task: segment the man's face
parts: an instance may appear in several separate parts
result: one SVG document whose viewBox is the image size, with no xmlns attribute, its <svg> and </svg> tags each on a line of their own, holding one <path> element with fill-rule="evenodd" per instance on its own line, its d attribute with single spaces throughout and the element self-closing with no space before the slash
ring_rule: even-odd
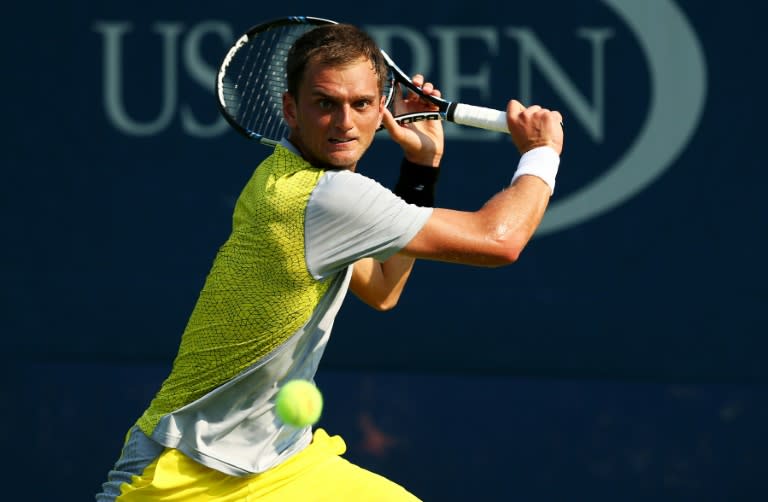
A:
<svg viewBox="0 0 768 502">
<path fill-rule="evenodd" d="M 296 97 L 286 93 L 283 100 L 284 115 L 291 130 L 290 139 L 300 150 L 305 159 L 317 167 L 341 168 L 354 170 L 358 161 L 370 145 L 381 122 L 384 108 L 384 100 L 378 88 L 378 79 L 369 60 L 362 59 L 344 66 L 336 67 L 323 66 L 312 61 L 308 64 Z"/>
</svg>

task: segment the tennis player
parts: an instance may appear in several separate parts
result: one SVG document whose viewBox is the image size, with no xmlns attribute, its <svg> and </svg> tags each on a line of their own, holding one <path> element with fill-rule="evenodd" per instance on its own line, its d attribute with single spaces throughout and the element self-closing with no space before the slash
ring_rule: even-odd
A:
<svg viewBox="0 0 768 502">
<path fill-rule="evenodd" d="M 554 188 L 563 138 L 560 113 L 509 101 L 506 117 L 513 141 L 522 155 L 516 170 L 497 159 L 486 159 L 510 170 L 511 184 L 474 213 L 433 208 L 435 187 L 444 150 L 443 130 L 439 120 L 399 126 L 384 105 L 382 90 L 386 70 L 378 48 L 367 34 L 350 25 L 330 25 L 311 30 L 294 44 L 288 59 L 288 88 L 283 101 L 284 116 L 292 132 L 257 168 L 236 202 L 231 235 L 219 250 L 184 332 L 172 370 L 145 412 L 127 434 L 122 453 L 96 498 L 100 501 L 414 501 L 418 498 L 396 483 L 344 460 L 345 441 L 320 429 L 288 427 L 275 416 L 274 403 L 278 388 L 289 379 L 314 379 L 335 318 L 348 289 L 377 310 L 395 306 L 417 258 L 489 266 L 514 263 L 539 224 Z M 403 150 L 400 178 L 393 192 L 355 171 L 381 123 Z M 398 98 L 401 111 L 426 111 L 433 106 L 411 95 Z M 413 78 L 429 94 L 440 96 L 440 91 L 418 74 Z"/>
</svg>

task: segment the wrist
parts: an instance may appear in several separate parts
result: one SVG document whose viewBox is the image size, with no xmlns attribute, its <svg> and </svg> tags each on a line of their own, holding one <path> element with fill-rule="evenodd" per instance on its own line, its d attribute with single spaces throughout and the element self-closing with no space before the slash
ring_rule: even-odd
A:
<svg viewBox="0 0 768 502">
<path fill-rule="evenodd" d="M 415 163 L 404 157 L 401 163 L 400 174 L 394 190 L 394 193 L 409 203 L 425 207 L 433 207 L 435 198 L 435 187 L 438 180 L 440 170 L 429 165 L 423 165 Z"/>
<path fill-rule="evenodd" d="M 442 155 L 438 154 L 412 156 L 407 154 L 404 155 L 404 160 L 412 164 L 421 166 L 426 167 L 437 168 L 439 167 Z"/>
<path fill-rule="evenodd" d="M 552 147 L 546 146 L 540 146 L 532 149 L 524 153 L 521 157 L 516 170 L 511 181 L 512 185 L 520 176 L 527 175 L 532 175 L 538 177 L 550 187 L 551 193 L 554 192 L 556 176 L 559 168 L 560 158 L 558 154 Z"/>
</svg>

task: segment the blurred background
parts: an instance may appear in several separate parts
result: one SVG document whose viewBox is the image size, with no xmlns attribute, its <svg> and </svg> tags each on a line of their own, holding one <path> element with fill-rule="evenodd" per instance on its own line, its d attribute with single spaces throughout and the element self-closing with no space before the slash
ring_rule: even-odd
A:
<svg viewBox="0 0 768 502">
<path fill-rule="evenodd" d="M 270 151 L 235 134 L 218 115 L 213 95 L 214 72 L 231 42 L 251 25 L 286 15 L 312 15 L 365 26 L 406 71 L 424 73 L 451 99 L 503 109 L 509 97 L 563 111 L 567 138 L 557 188 L 544 223 L 516 265 L 490 270 L 420 261 L 399 306 L 389 313 L 373 312 L 351 296 L 342 309 L 317 379 L 327 400 L 320 426 L 347 439 L 349 459 L 399 482 L 426 501 L 765 501 L 768 470 L 768 349 L 767 216 L 762 199 L 767 177 L 763 155 L 766 78 L 759 55 L 768 42 L 763 25 L 768 10 L 760 1 L 736 0 L 712 6 L 690 0 L 594 0 L 507 4 L 484 0 L 424 6 L 398 1 L 385 5 L 325 6 L 294 0 L 274 6 L 237 2 L 170 1 L 152 5 L 65 0 L 43 8 L 36 4 L 14 4 L 2 33 L 6 131 L 3 136 L 0 216 L 5 238 L 0 308 L 4 343 L 0 427 L 11 473 L 6 500 L 91 500 L 118 455 L 123 438 L 168 373 L 182 331 L 218 247 L 228 235 L 234 201 L 254 168 Z M 439 206 L 473 210 L 508 182 L 518 159 L 508 137 L 450 126 L 438 195 Z M 391 141 L 381 136 L 358 170 L 391 187 L 401 158 Z"/>
</svg>

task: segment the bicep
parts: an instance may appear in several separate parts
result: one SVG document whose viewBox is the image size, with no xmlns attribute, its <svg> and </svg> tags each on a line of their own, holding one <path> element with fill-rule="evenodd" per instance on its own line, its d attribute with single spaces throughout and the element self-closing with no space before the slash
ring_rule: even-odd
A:
<svg viewBox="0 0 768 502">
<path fill-rule="evenodd" d="M 384 262 L 380 262 L 372 258 L 363 258 L 354 263 L 350 285 L 350 290 L 363 302 L 378 310 L 389 310 L 396 305 L 402 293 L 413 266 L 414 258 L 398 253 Z"/>
<path fill-rule="evenodd" d="M 350 290 L 358 296 L 360 297 L 365 296 L 367 292 L 375 281 L 376 268 L 377 264 L 373 258 L 364 258 L 354 262 L 350 284 Z"/>
<path fill-rule="evenodd" d="M 379 296 L 378 292 L 381 288 L 382 276 L 380 263 L 374 259 L 369 257 L 360 259 L 354 263 L 349 287 L 353 294 L 366 304 L 375 308 L 378 301 Z"/>
</svg>

